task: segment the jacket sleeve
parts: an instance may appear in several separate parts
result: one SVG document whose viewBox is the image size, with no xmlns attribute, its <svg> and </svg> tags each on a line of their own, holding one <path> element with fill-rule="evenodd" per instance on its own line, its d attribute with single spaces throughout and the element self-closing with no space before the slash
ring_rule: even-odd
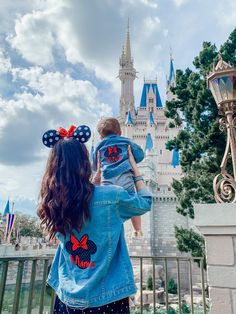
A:
<svg viewBox="0 0 236 314">
<path fill-rule="evenodd" d="M 93 159 L 92 162 L 92 169 L 93 171 L 97 171 L 97 152 L 98 152 L 97 148 L 96 148 L 93 154 L 92 159 Z"/>
<path fill-rule="evenodd" d="M 122 220 L 124 221 L 134 216 L 140 216 L 151 210 L 152 202 L 153 195 L 145 188 L 135 193 L 129 193 L 125 190 L 122 187 L 122 189 L 118 197 L 119 197 L 118 204 L 118 208 L 119 214 Z"/>
<path fill-rule="evenodd" d="M 131 148 L 131 150 L 135 159 L 136 163 L 137 163 L 141 162 L 144 158 L 144 153 L 141 147 L 135 143 L 131 142 L 130 144 Z"/>
</svg>

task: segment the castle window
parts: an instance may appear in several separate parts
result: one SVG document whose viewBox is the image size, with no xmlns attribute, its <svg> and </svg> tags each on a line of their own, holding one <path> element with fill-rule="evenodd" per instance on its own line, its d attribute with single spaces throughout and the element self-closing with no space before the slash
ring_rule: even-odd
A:
<svg viewBox="0 0 236 314">
<path fill-rule="evenodd" d="M 168 187 L 168 191 L 171 191 L 171 187 Z"/>
<path fill-rule="evenodd" d="M 157 191 L 160 191 L 160 188 L 157 188 Z"/>
<path fill-rule="evenodd" d="M 160 155 L 162 155 L 162 149 L 160 149 Z"/>
<path fill-rule="evenodd" d="M 154 103 L 154 99 L 153 98 L 149 98 L 149 103 Z"/>
</svg>

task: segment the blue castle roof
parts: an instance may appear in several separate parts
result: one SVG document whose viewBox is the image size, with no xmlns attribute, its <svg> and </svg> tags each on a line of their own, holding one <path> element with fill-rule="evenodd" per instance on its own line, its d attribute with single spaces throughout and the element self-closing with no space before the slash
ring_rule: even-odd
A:
<svg viewBox="0 0 236 314">
<path fill-rule="evenodd" d="M 151 125 L 155 124 L 152 112 L 150 110 L 149 115 L 149 120 L 148 121 L 150 125 Z"/>
<path fill-rule="evenodd" d="M 175 78 L 175 74 L 174 69 L 173 60 L 171 57 L 170 64 L 170 71 L 169 75 L 168 84 L 171 84 L 173 78 L 174 80 Z"/>
<path fill-rule="evenodd" d="M 148 133 L 146 138 L 145 153 L 148 149 L 150 151 L 153 147 L 153 141 L 150 133 Z"/>
<path fill-rule="evenodd" d="M 128 111 L 126 122 L 126 125 L 133 125 L 133 122 L 132 117 L 130 111 Z"/>
<path fill-rule="evenodd" d="M 162 107 L 162 103 L 159 92 L 158 87 L 156 83 L 144 83 L 142 94 L 141 98 L 140 107 L 146 107 L 147 93 L 149 92 L 150 86 L 153 88 L 154 93 L 156 97 L 156 106 L 158 107 Z"/>
<path fill-rule="evenodd" d="M 179 151 L 177 149 L 173 149 L 172 160 L 171 165 L 175 168 L 177 166 L 179 166 Z"/>
</svg>

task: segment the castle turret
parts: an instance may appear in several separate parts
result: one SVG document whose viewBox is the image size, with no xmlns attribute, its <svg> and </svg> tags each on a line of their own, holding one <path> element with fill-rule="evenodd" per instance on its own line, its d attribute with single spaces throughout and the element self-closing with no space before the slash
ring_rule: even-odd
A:
<svg viewBox="0 0 236 314">
<path fill-rule="evenodd" d="M 128 112 L 125 124 L 127 125 L 125 126 L 133 126 L 133 122 L 132 117 L 130 111 L 128 111 Z"/>
<path fill-rule="evenodd" d="M 152 137 L 150 133 L 148 133 L 146 139 L 145 152 L 150 151 L 154 148 L 153 141 Z"/>
<path fill-rule="evenodd" d="M 175 99 L 175 94 L 174 96 L 171 90 L 171 87 L 175 87 L 176 85 L 176 80 L 174 68 L 172 55 L 172 51 L 170 54 L 170 68 L 169 75 L 167 81 L 167 86 L 166 91 L 167 97 L 167 101 L 171 101 L 171 100 Z"/>
<path fill-rule="evenodd" d="M 155 124 L 152 111 L 149 111 L 148 121 L 148 125 L 153 126 L 155 126 Z"/>
<path fill-rule="evenodd" d="M 131 55 L 130 36 L 129 25 L 129 21 L 128 24 L 125 45 L 122 50 L 122 54 L 121 55 L 119 65 L 120 63 L 119 77 L 121 84 L 120 110 L 120 122 L 122 127 L 125 123 L 128 112 L 134 117 L 135 113 L 134 100 L 134 89 L 133 87 L 134 81 L 136 77 L 136 71 L 133 65 L 133 60 Z"/>
<path fill-rule="evenodd" d="M 175 169 L 178 165 L 179 167 L 180 162 L 179 164 L 179 151 L 175 148 L 174 150 L 173 148 L 172 155 L 172 160 L 171 164 Z"/>
</svg>

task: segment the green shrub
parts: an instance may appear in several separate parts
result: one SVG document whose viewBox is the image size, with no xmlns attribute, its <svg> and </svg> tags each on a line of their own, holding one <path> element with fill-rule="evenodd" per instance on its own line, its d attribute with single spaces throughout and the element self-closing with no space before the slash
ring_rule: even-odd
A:
<svg viewBox="0 0 236 314">
<path fill-rule="evenodd" d="M 153 290 L 153 280 L 152 276 L 149 276 L 147 280 L 147 290 Z"/>
<path fill-rule="evenodd" d="M 190 314 L 191 312 L 188 306 L 184 303 L 183 305 L 182 303 L 182 314 Z"/>
<path fill-rule="evenodd" d="M 177 285 L 172 277 L 168 282 L 168 284 L 167 289 L 168 293 L 175 294 L 177 294 Z"/>
</svg>

